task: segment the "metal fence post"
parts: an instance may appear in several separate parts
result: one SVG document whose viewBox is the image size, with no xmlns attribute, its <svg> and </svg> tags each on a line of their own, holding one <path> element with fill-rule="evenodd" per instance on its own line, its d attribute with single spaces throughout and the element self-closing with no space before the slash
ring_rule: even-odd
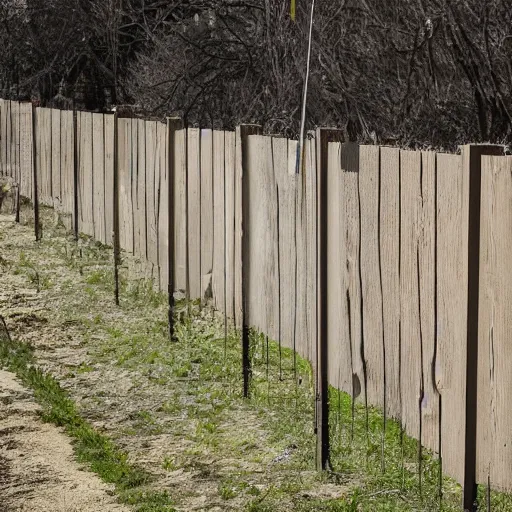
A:
<svg viewBox="0 0 512 512">
<path fill-rule="evenodd" d="M 168 188 L 167 192 L 168 196 L 168 321 L 169 337 L 170 341 L 175 341 L 174 328 L 174 318 L 175 302 L 174 298 L 175 280 L 175 217 L 175 179 L 174 158 L 176 145 L 175 140 L 175 132 L 183 128 L 183 123 L 181 118 L 174 117 L 172 118 L 167 118 L 168 178 Z"/>
<path fill-rule="evenodd" d="M 237 163 L 237 173 L 240 173 L 241 183 L 241 199 L 242 203 L 241 216 L 241 286 L 242 326 L 242 362 L 243 384 L 243 394 L 244 398 L 249 398 L 249 389 L 251 370 L 248 316 L 247 292 L 246 288 L 248 280 L 249 264 L 249 239 L 246 235 L 246 224 L 245 220 L 248 213 L 248 207 L 250 199 L 247 183 L 247 176 L 249 172 L 247 158 L 247 140 L 249 135 L 260 134 L 262 130 L 260 125 L 242 125 L 236 128 L 236 144 L 239 145 L 239 160 Z"/>
<path fill-rule="evenodd" d="M 463 165 L 463 171 L 468 173 L 469 177 L 468 261 L 468 287 L 467 320 L 466 389 L 466 398 L 465 409 L 466 419 L 464 465 L 463 506 L 465 511 L 472 512 L 477 510 L 477 480 L 476 469 L 478 388 L 477 384 L 478 362 L 479 297 L 480 241 L 481 185 L 481 156 L 486 155 L 504 155 L 503 146 L 489 145 L 467 145 L 462 147 Z"/>
</svg>

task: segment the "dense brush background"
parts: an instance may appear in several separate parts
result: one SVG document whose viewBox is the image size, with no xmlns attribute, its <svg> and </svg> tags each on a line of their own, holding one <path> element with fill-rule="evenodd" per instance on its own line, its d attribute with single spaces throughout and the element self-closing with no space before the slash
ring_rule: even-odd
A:
<svg viewBox="0 0 512 512">
<path fill-rule="evenodd" d="M 299 131 L 301 99 L 306 60 L 310 0 L 297 0 L 297 21 L 290 20 L 290 0 L 0 0 L 0 97 L 36 100 L 43 106 L 104 110 L 116 105 L 132 105 L 131 110 L 147 117 L 183 116 L 187 124 L 229 129 L 242 122 L 260 122 L 266 132 L 296 137 Z M 512 112 L 512 10 L 507 0 L 319 0 L 316 9 L 307 126 L 341 126 L 352 140 L 450 148 L 465 141 L 509 142 L 511 132 Z"/>
</svg>

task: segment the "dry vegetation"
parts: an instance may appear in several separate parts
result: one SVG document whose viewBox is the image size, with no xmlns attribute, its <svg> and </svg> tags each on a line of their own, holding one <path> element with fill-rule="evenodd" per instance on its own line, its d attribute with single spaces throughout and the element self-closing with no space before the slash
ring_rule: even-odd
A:
<svg viewBox="0 0 512 512">
<path fill-rule="evenodd" d="M 0 94 L 5 97 L 38 99 L 43 105 L 72 106 L 103 110 L 113 104 L 135 104 L 143 114 L 159 117 L 172 113 L 182 115 L 187 123 L 230 128 L 241 122 L 260 122 L 267 132 L 297 136 L 305 61 L 309 2 L 298 0 L 297 22 L 290 21 L 288 1 L 266 0 L 0 0 L 0 45 Z M 509 142 L 511 130 L 512 44 L 512 11 L 507 0 L 420 0 L 410 1 L 368 0 L 317 2 L 308 111 L 309 126 L 332 125 L 344 127 L 349 138 L 368 141 L 396 141 L 411 146 L 452 147 L 460 142 L 476 141 Z"/>
<path fill-rule="evenodd" d="M 313 400 L 310 366 L 298 357 L 297 382 L 293 377 L 293 353 L 283 349 L 283 380 L 279 379 L 279 346 L 254 333 L 252 339 L 253 376 L 250 401 L 242 398 L 239 337 L 232 329 L 225 341 L 223 322 L 211 309 L 180 303 L 178 314 L 184 317 L 177 327 L 177 344 L 168 342 L 165 298 L 155 294 L 144 280 L 127 279 L 127 268 L 123 269 L 121 307 L 116 308 L 113 299 L 112 250 L 82 238 L 78 244 L 66 234 L 52 210 L 43 210 L 43 241 L 35 243 L 31 226 L 14 224 L 12 216 L 0 218 L 1 273 L 0 313 L 6 317 L 14 342 L 0 344 L 0 364 L 16 373 L 40 403 L 42 419 L 62 426 L 74 442 L 76 457 L 114 487 L 119 501 L 139 511 L 205 510 L 288 511 L 405 511 L 458 510 L 460 488 L 444 478 L 442 501 L 439 494 L 440 464 L 425 453 L 420 480 L 417 443 L 401 435 L 399 425 L 388 422 L 382 451 L 382 414 L 357 405 L 352 423 L 352 403 L 347 395 L 331 390 L 332 473 L 317 474 L 314 463 Z M 30 209 L 23 209 L 22 220 L 30 217 Z"/>
</svg>

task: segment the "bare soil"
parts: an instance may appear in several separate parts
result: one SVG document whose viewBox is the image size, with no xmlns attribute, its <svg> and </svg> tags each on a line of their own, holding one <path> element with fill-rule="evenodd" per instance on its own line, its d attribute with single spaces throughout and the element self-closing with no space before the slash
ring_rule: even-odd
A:
<svg viewBox="0 0 512 512">
<path fill-rule="evenodd" d="M 125 507 L 117 504 L 112 488 L 76 462 L 70 440 L 59 428 L 41 421 L 38 414 L 40 408 L 29 391 L 19 384 L 12 373 L 0 369 L 0 511 L 5 512 L 29 511 L 34 512 L 124 512 L 129 510 Z"/>
<path fill-rule="evenodd" d="M 166 341 L 166 307 L 149 295 L 128 284 L 123 289 L 121 308 L 115 308 L 110 280 L 112 266 L 111 251 L 84 239 L 77 244 L 58 224 L 56 214 L 43 211 L 43 242 L 35 243 L 32 226 L 15 224 L 12 216 L 0 216 L 0 313 L 5 317 L 14 339 L 29 343 L 34 347 L 38 366 L 52 374 L 75 402 L 83 417 L 128 453 L 129 462 L 141 467 L 154 477 L 149 488 L 170 493 L 177 511 L 226 511 L 251 510 L 317 510 L 312 502 L 342 498 L 347 492 L 348 486 L 323 482 L 314 470 L 313 419 L 297 409 L 295 420 L 291 413 L 286 415 L 291 421 L 278 436 L 272 430 L 272 425 L 278 425 L 279 402 L 263 407 L 247 405 L 231 387 L 233 382 L 204 377 L 217 362 L 201 360 L 202 353 L 177 349 Z M 18 389 L 9 399 L 4 428 L 14 427 L 11 437 L 15 451 L 2 447 L 0 463 L 8 467 L 8 480 L 0 486 L 0 497 L 9 497 L 14 508 L 31 498 L 32 508 L 11 510 L 118 510 L 107 486 L 73 462 L 72 447 L 59 430 L 38 420 L 35 406 L 28 412 L 21 412 L 28 392 Z M 200 334 L 203 343 L 222 354 L 223 322 L 208 310 L 199 311 L 189 328 L 192 341 Z M 69 508 L 75 492 L 83 495 L 88 505 Z M 216 372 L 229 373 L 229 367 L 238 364 L 237 360 Z M 314 403 L 308 391 L 304 392 L 308 403 Z M 45 499 L 55 508 L 43 508 Z M 15 430 L 20 422 L 25 428 Z M 26 460 L 33 471 L 24 466 Z M 308 385 L 306 376 L 300 380 Z"/>
</svg>

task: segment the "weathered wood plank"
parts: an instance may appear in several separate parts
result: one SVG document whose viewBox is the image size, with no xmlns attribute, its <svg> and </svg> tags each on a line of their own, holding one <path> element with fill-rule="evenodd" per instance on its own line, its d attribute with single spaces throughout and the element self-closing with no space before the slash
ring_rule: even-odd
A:
<svg viewBox="0 0 512 512">
<path fill-rule="evenodd" d="M 53 207 L 52 178 L 51 180 L 52 161 L 51 157 L 52 137 L 52 122 L 51 109 L 41 108 L 39 110 L 38 135 L 40 138 L 39 150 L 40 156 L 40 166 L 38 166 L 38 171 L 40 168 L 40 181 L 37 183 L 40 188 L 40 204 L 47 206 Z M 11 161 L 9 156 L 8 164 L 10 170 Z"/>
<path fill-rule="evenodd" d="M 341 212 L 341 217 L 345 223 L 341 229 L 342 235 L 342 265 L 345 274 L 343 279 L 342 310 L 346 320 L 342 326 L 344 330 L 342 339 L 348 341 L 351 364 L 351 380 L 349 389 L 345 388 L 350 377 L 345 376 L 346 369 L 342 368 L 343 372 L 341 376 L 342 389 L 350 393 L 354 399 L 363 401 L 366 394 L 366 381 L 364 369 L 364 355 L 362 333 L 361 289 L 360 262 L 360 209 L 359 186 L 359 145 L 352 143 L 342 143 L 341 148 L 341 196 L 340 203 L 345 208 Z"/>
<path fill-rule="evenodd" d="M 187 246 L 188 242 L 187 233 L 187 171 L 186 164 L 187 154 L 186 149 L 187 139 L 187 131 L 183 129 L 175 131 L 175 141 L 173 158 L 174 166 L 174 203 L 175 207 L 174 211 L 175 219 L 175 271 L 174 278 L 176 288 L 184 292 L 187 290 Z"/>
<path fill-rule="evenodd" d="M 441 393 L 442 401 L 441 435 L 442 439 L 441 453 L 443 464 L 443 471 L 462 484 L 464 479 L 466 378 L 467 299 L 468 257 L 468 221 L 469 175 L 463 172 L 461 155 L 439 154 L 437 156 L 437 332 L 438 354 L 435 370 L 436 384 Z"/>
<path fill-rule="evenodd" d="M 128 252 L 133 254 L 134 250 L 133 216 L 132 185 L 133 163 L 132 147 L 131 143 L 132 137 L 132 128 L 131 119 L 118 119 L 118 149 L 119 153 L 118 158 L 119 163 L 120 209 L 119 213 L 120 217 L 120 243 L 122 248 Z"/>
<path fill-rule="evenodd" d="M 421 355 L 422 337 L 420 321 L 419 276 L 419 258 L 418 235 L 420 216 L 421 186 L 421 153 L 413 151 L 401 151 L 401 241 L 400 274 L 401 296 L 401 383 L 402 405 L 402 422 L 407 434 L 416 439 L 420 439 L 420 401 L 422 390 L 422 360 Z"/>
<path fill-rule="evenodd" d="M 226 207 L 225 194 L 225 140 L 224 131 L 214 130 L 213 135 L 213 206 L 214 210 L 213 217 L 213 239 L 214 243 L 213 250 L 213 264 L 212 287 L 215 308 L 227 314 L 225 300 L 226 270 L 226 224 L 225 211 Z"/>
<path fill-rule="evenodd" d="M 80 152 L 79 181 L 80 191 L 81 221 L 78 226 L 81 233 L 94 237 L 94 197 L 93 193 L 94 189 L 93 156 L 93 125 L 92 114 L 87 112 L 81 112 L 80 117 Z"/>
<path fill-rule="evenodd" d="M 153 121 L 146 121 L 145 125 L 146 185 L 146 223 L 147 245 L 147 258 L 153 265 L 158 266 L 158 235 L 157 212 L 157 203 L 155 193 L 155 178 L 159 173 L 160 158 L 159 157 L 159 142 L 157 138 L 157 123 Z"/>
<path fill-rule="evenodd" d="M 400 270 L 399 266 L 400 260 L 400 152 L 398 148 L 381 147 L 380 235 L 381 266 L 383 306 L 383 330 L 385 353 L 386 396 L 386 412 L 389 418 L 401 419 L 400 361 Z"/>
<path fill-rule="evenodd" d="M 146 221 L 146 129 L 146 125 L 143 119 L 132 120 L 132 131 L 136 129 L 136 137 L 137 142 L 134 148 L 134 156 L 137 160 L 137 176 L 136 187 L 134 216 L 136 229 L 135 248 L 135 255 L 140 258 L 141 262 L 147 261 L 147 244 Z M 133 139 L 133 131 L 132 132 L 132 141 Z M 136 128 L 133 125 L 136 124 Z"/>
<path fill-rule="evenodd" d="M 363 331 L 364 348 L 367 376 L 367 396 L 369 404 L 383 408 L 385 399 L 385 365 L 383 331 L 383 305 L 379 240 L 380 234 L 379 196 L 380 164 L 380 150 L 378 146 L 372 146 L 362 145 L 360 151 L 359 188 L 361 219 L 361 264 Z"/>
<path fill-rule="evenodd" d="M 105 230 L 105 152 L 104 129 L 104 115 L 96 113 L 92 115 L 92 154 L 93 190 L 93 201 L 94 207 L 93 212 L 94 234 L 95 239 L 102 243 L 106 243 Z"/>
<path fill-rule="evenodd" d="M 65 224 L 67 229 L 71 230 L 73 227 L 72 217 L 74 212 L 74 144 L 73 140 L 74 134 L 73 111 L 62 111 L 61 114 L 61 202 L 61 209 L 65 216 Z"/>
<path fill-rule="evenodd" d="M 105 243 L 111 246 L 115 243 L 113 238 L 114 230 L 114 145 L 114 140 L 115 124 L 114 115 L 104 115 L 104 150 L 105 160 L 104 164 L 105 172 L 104 180 L 105 200 Z"/>
<path fill-rule="evenodd" d="M 307 241 L 306 245 L 307 287 L 307 304 L 308 359 L 314 362 L 316 355 L 316 350 L 318 326 L 317 319 L 317 281 L 318 277 L 317 270 L 317 178 L 316 155 L 316 140 L 313 138 L 306 141 L 306 170 L 305 181 L 306 193 L 305 197 L 306 205 L 306 235 Z"/>
<path fill-rule="evenodd" d="M 327 312 L 328 322 L 327 326 L 328 374 L 329 383 L 339 389 L 351 392 L 352 378 L 350 355 L 350 348 L 347 342 L 349 338 L 344 328 L 348 319 L 342 301 L 345 293 L 344 276 L 345 247 L 340 238 L 346 234 L 342 230 L 345 220 L 341 209 L 343 204 L 341 200 L 342 187 L 341 150 L 341 143 L 328 143 L 327 188 Z"/>
<path fill-rule="evenodd" d="M 201 297 L 204 299 L 210 298 L 212 282 L 213 262 L 214 232 L 214 223 L 213 218 L 214 214 L 213 193 L 213 139 L 212 130 L 206 129 L 200 130 L 200 151 L 201 157 L 200 166 L 200 199 L 201 245 L 200 249 L 201 253 Z"/>
<path fill-rule="evenodd" d="M 195 128 L 190 128 L 188 131 L 188 192 L 188 237 L 187 241 L 189 249 L 188 251 L 189 283 L 190 299 L 200 299 L 201 298 L 201 187 L 200 166 L 201 162 L 200 155 L 200 130 Z"/>
<path fill-rule="evenodd" d="M 225 131 L 225 178 L 226 228 L 226 301 L 227 313 L 228 317 L 234 320 L 235 316 L 235 239 L 236 235 L 235 230 L 235 132 L 231 132 Z"/>
<path fill-rule="evenodd" d="M 62 173 L 61 144 L 61 111 L 57 109 L 50 109 L 51 121 L 51 127 L 52 131 L 51 138 L 51 171 L 53 207 L 58 210 L 61 210 L 62 202 L 62 191 L 61 187 Z"/>
<path fill-rule="evenodd" d="M 433 376 L 433 370 L 437 356 L 436 335 L 436 313 L 435 308 L 436 302 L 435 279 L 436 223 L 436 154 L 430 151 L 421 153 L 422 162 L 420 182 L 421 190 L 420 214 L 418 232 L 420 321 L 421 331 L 422 392 L 421 411 L 422 431 L 420 440 L 423 446 L 434 452 L 439 452 L 439 396 Z"/>
<path fill-rule="evenodd" d="M 512 491 L 512 444 L 510 440 L 510 433 L 512 429 L 512 417 L 510 413 L 510 393 L 512 389 L 512 373 L 509 368 L 512 357 L 512 312 L 510 306 L 512 302 L 512 275 L 510 271 L 512 263 L 512 175 L 512 157 L 481 156 L 482 172 L 480 244 L 480 283 L 478 356 L 477 481 L 486 484 L 489 478 L 493 490 Z"/>
<path fill-rule="evenodd" d="M 273 154 L 271 160 L 274 168 L 273 173 L 277 188 L 279 220 L 279 231 L 275 250 L 279 252 L 279 268 L 275 278 L 279 280 L 278 308 L 279 313 L 277 338 L 284 347 L 293 348 L 294 310 L 295 286 L 295 215 L 294 210 L 295 192 L 294 175 L 289 175 L 288 142 L 287 138 L 272 138 L 272 145 Z"/>
<path fill-rule="evenodd" d="M 160 291 L 165 292 L 168 287 L 169 244 L 168 240 L 169 232 L 169 189 L 168 185 L 169 169 L 169 159 L 177 148 L 175 140 L 171 147 L 171 155 L 169 155 L 169 149 L 167 129 L 167 124 L 158 123 L 156 137 L 157 137 L 158 157 L 160 162 L 158 168 L 158 173 L 155 177 L 155 190 L 157 205 L 158 251 L 158 256 L 160 287 Z M 176 215 L 171 212 L 173 222 L 176 222 Z M 176 259 L 173 255 L 173 267 L 176 267 Z M 175 288 L 180 288 L 174 280 Z"/>
</svg>

